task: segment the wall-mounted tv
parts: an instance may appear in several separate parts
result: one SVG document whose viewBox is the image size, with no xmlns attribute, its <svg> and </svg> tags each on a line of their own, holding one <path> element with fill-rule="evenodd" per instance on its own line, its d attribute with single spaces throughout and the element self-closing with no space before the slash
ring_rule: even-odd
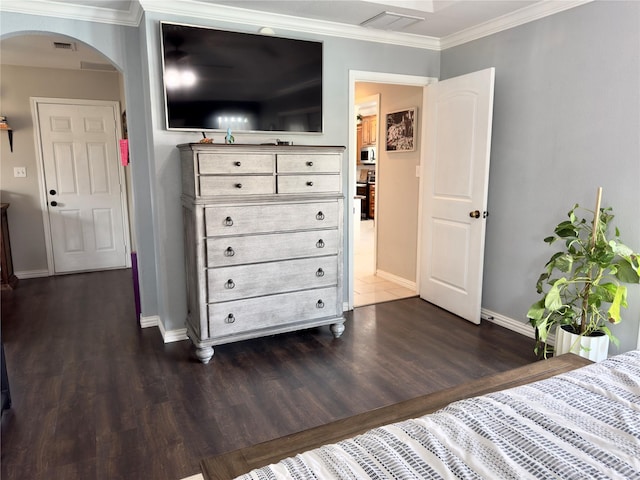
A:
<svg viewBox="0 0 640 480">
<path fill-rule="evenodd" d="M 204 131 L 223 130 L 258 132 L 323 132 L 323 97 L 322 93 L 323 47 L 321 42 L 226 31 L 208 28 L 161 22 L 161 30 L 166 122 L 167 129 Z"/>
</svg>

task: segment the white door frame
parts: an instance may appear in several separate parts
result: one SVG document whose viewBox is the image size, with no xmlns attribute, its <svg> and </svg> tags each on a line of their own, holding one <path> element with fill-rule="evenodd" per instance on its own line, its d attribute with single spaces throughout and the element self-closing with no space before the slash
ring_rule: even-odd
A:
<svg viewBox="0 0 640 480">
<path fill-rule="evenodd" d="M 32 119 L 34 127 L 34 137 L 37 162 L 37 168 L 40 202 L 40 207 L 42 211 L 47 259 L 48 275 L 52 277 L 55 273 L 53 257 L 53 248 L 48 210 L 44 169 L 44 159 L 42 149 L 41 136 L 38 112 L 39 103 L 82 105 L 94 105 L 112 108 L 114 112 L 117 138 L 122 138 L 121 117 L 120 113 L 119 102 L 113 101 L 70 99 L 39 97 L 30 97 Z M 120 195 L 123 217 L 123 228 L 126 252 L 128 253 L 125 258 L 127 268 L 131 267 L 131 245 L 129 223 L 129 214 L 127 200 L 126 184 L 124 168 L 119 161 L 118 166 L 118 172 L 120 184 Z M 116 152 L 121 150 L 116 144 Z"/>
<path fill-rule="evenodd" d="M 429 84 L 437 81 L 436 77 L 429 77 L 390 73 L 349 70 L 349 103 L 348 107 L 349 151 L 347 180 L 348 184 L 347 189 L 347 217 L 348 255 L 349 260 L 348 271 L 348 284 L 347 305 L 344 306 L 344 310 L 353 310 L 354 306 L 354 217 L 353 213 L 355 192 L 356 164 L 353 156 L 357 146 L 355 107 L 355 83 L 360 82 L 365 82 L 425 87 Z M 418 229 L 418 266 L 420 259 L 420 223 Z M 422 206 L 418 205 L 419 220 Z M 420 187 L 421 189 L 422 178 L 420 178 Z M 416 284 L 419 292 L 419 283 Z M 417 282 L 420 280 L 417 275 Z"/>
<path fill-rule="evenodd" d="M 376 104 L 376 109 L 377 128 L 380 129 L 380 93 L 375 93 L 377 94 L 370 95 L 362 99 L 360 103 L 353 105 L 356 106 L 361 106 L 359 105 L 375 102 Z M 374 245 L 373 252 L 374 250 L 373 269 L 374 273 L 377 272 L 377 230 L 378 222 L 374 222 Z M 376 182 L 378 181 L 378 168 L 379 162 L 376 160 L 374 167 Z M 376 134 L 376 155 L 379 155 L 380 150 L 379 145 L 380 140 Z M 360 154 L 357 150 L 357 133 L 356 138 L 355 157 L 351 154 L 351 158 L 359 158 Z M 374 198 L 374 211 L 377 211 L 377 201 L 378 197 L 377 194 Z M 356 178 L 357 172 L 357 161 L 353 181 L 357 183 L 358 179 Z M 352 211 L 354 215 L 361 215 L 361 212 Z M 355 273 L 355 250 L 354 253 L 354 267 L 353 269 Z M 369 207 L 367 204 L 366 208 L 368 212 Z M 354 221 L 354 229 L 355 227 L 355 219 Z M 369 199 L 367 195 L 367 202 Z M 355 110 L 353 114 L 355 116 Z"/>
</svg>

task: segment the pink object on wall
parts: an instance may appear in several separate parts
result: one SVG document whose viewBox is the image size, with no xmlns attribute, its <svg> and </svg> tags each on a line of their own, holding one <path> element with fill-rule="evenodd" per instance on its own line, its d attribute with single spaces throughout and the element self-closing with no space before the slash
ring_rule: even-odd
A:
<svg viewBox="0 0 640 480">
<path fill-rule="evenodd" d="M 121 162 L 123 166 L 127 166 L 129 163 L 128 139 L 121 139 L 120 142 L 120 154 Z"/>
</svg>

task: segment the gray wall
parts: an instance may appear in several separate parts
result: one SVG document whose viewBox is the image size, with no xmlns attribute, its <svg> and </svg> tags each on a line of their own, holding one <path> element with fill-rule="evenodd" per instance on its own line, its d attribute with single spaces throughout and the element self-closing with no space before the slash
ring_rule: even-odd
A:
<svg viewBox="0 0 640 480">
<path fill-rule="evenodd" d="M 483 298 L 483 307 L 511 318 L 524 321 L 529 305 L 538 299 L 534 284 L 545 263 L 555 250 L 542 242 L 575 203 L 594 209 L 597 186 L 603 186 L 603 206 L 613 206 L 624 240 L 635 249 L 640 249 L 640 187 L 640 2 L 593 2 L 570 10 L 442 52 L 441 61 L 442 79 L 492 66 L 496 68 L 495 101 L 490 176 Z M 640 289 L 634 286 L 629 293 L 629 308 L 623 312 L 624 322 L 612 328 L 620 340 L 620 350 L 612 346 L 610 353 L 629 350 L 636 347 L 640 316 Z"/>
<path fill-rule="evenodd" d="M 139 27 L 126 27 L 97 23 L 3 12 L 0 16 L 0 27 L 3 37 L 30 32 L 50 32 L 63 34 L 85 42 L 107 56 L 120 70 L 124 78 L 131 156 L 134 233 L 137 248 L 141 283 L 142 315 L 148 317 L 157 315 L 167 330 L 183 329 L 186 312 L 179 168 L 176 144 L 199 140 L 199 133 L 169 132 L 164 129 L 164 117 L 160 62 L 159 19 L 253 32 L 256 28 L 198 19 L 196 11 L 193 17 L 147 14 Z M 278 35 L 324 41 L 325 133 L 316 135 L 280 135 L 281 139 L 298 143 L 325 145 L 347 145 L 349 140 L 348 123 L 348 81 L 349 69 L 439 77 L 439 52 L 292 32 L 278 31 Z M 273 136 L 243 135 L 238 134 L 235 141 L 256 143 L 268 140 L 274 140 Z M 344 171 L 348 172 L 348 160 L 355 152 L 349 152 L 345 157 Z M 348 191 L 348 180 L 345 176 L 344 191 Z M 345 255 L 345 275 L 349 263 Z"/>
<path fill-rule="evenodd" d="M 634 246 L 640 245 L 640 225 L 636 212 L 640 204 L 639 123 L 639 101 L 640 4 L 629 2 L 595 2 L 442 52 L 281 31 L 278 35 L 325 40 L 325 134 L 282 137 L 295 143 L 348 145 L 348 77 L 349 69 L 430 76 L 446 78 L 495 65 L 496 69 L 496 95 L 489 203 L 483 307 L 523 322 L 528 305 L 536 299 L 534 281 L 550 253 L 541 240 L 575 201 L 591 206 L 598 184 L 605 188 L 604 204 L 614 206 L 626 240 Z M 253 28 L 201 20 L 196 17 L 147 14 L 139 28 L 3 12 L 0 16 L 0 30 L 3 36 L 29 32 L 52 32 L 71 36 L 92 46 L 112 60 L 124 76 L 131 154 L 134 227 L 140 269 L 143 316 L 158 315 L 168 330 L 183 328 L 186 313 L 182 232 L 179 202 L 180 185 L 176 144 L 196 140 L 198 135 L 165 131 L 159 56 L 158 20 L 179 21 L 251 32 Z M 632 290 L 626 322 L 615 329 L 622 342 L 621 351 L 635 347 L 639 322 L 640 290 Z M 236 136 L 237 142 L 264 142 L 261 136 Z M 355 151 L 345 155 L 345 172 Z M 349 179 L 345 178 L 344 188 L 346 193 Z M 345 255 L 345 275 L 349 262 Z"/>
<path fill-rule="evenodd" d="M 151 160 L 155 174 L 156 237 L 158 241 L 157 259 L 159 308 L 161 317 L 167 329 L 177 329 L 183 326 L 186 313 L 186 303 L 183 253 L 182 222 L 180 202 L 181 187 L 177 144 L 198 141 L 200 133 L 171 132 L 164 129 L 164 118 L 160 56 L 159 20 L 191 23 L 254 33 L 256 28 L 184 17 L 171 17 L 151 13 L 146 16 L 146 46 L 149 70 L 149 95 L 151 106 L 151 124 L 154 154 Z M 281 140 L 290 140 L 297 144 L 324 145 L 349 145 L 348 110 L 349 70 L 388 72 L 438 77 L 439 73 L 439 53 L 425 50 L 292 32 L 278 30 L 277 35 L 296 38 L 319 40 L 324 41 L 324 134 L 293 135 L 277 134 Z M 264 135 L 233 133 L 238 143 L 257 143 L 276 140 L 274 135 Z M 354 152 L 347 152 L 344 158 L 343 170 L 345 174 L 343 190 L 348 193 L 348 159 L 353 157 Z M 345 254 L 344 263 L 345 279 L 348 274 L 349 258 Z M 212 134 L 215 141 L 221 141 L 221 135 Z M 345 238 L 344 252 L 348 251 Z"/>
</svg>

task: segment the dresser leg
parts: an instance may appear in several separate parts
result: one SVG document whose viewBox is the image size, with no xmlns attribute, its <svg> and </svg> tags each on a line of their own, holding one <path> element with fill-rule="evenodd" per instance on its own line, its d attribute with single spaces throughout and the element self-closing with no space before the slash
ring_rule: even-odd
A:
<svg viewBox="0 0 640 480">
<path fill-rule="evenodd" d="M 201 347 L 196 349 L 196 355 L 197 357 L 203 364 L 207 364 L 213 356 L 214 354 L 214 350 L 211 346 L 207 346 L 205 347 Z"/>
<path fill-rule="evenodd" d="M 337 338 L 341 336 L 345 329 L 345 327 L 343 323 L 336 323 L 330 325 L 330 329 L 333 334 L 335 338 Z"/>
</svg>

